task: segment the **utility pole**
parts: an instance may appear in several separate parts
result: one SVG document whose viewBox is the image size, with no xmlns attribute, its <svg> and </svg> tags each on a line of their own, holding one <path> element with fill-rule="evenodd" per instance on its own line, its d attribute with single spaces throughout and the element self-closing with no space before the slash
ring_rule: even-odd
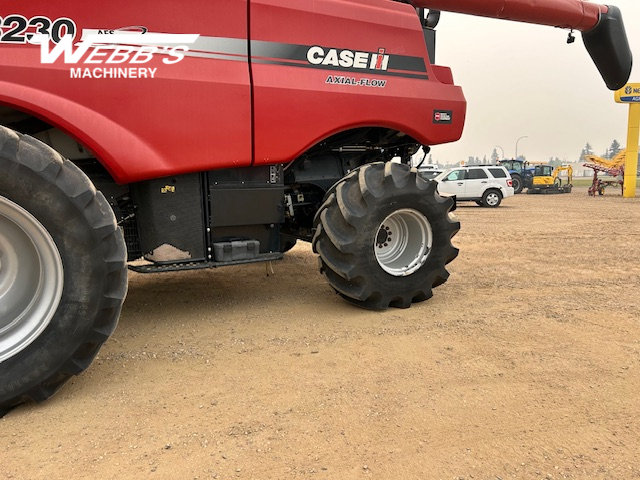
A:
<svg viewBox="0 0 640 480">
<path fill-rule="evenodd" d="M 516 142 L 515 151 L 515 159 L 518 159 L 518 143 L 521 139 L 526 138 L 528 138 L 528 136 L 523 136 L 519 138 L 518 138 Z"/>
</svg>

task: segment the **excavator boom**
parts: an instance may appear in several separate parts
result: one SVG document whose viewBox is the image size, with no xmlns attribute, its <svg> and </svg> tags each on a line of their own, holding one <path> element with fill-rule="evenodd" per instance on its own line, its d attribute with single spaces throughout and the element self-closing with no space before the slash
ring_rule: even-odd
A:
<svg viewBox="0 0 640 480">
<path fill-rule="evenodd" d="M 445 11 L 551 26 L 580 31 L 586 48 L 609 89 L 617 90 L 627 83 L 632 68 L 632 58 L 620 10 L 614 6 L 599 5 L 581 0 L 408 0 L 414 7 Z"/>
</svg>

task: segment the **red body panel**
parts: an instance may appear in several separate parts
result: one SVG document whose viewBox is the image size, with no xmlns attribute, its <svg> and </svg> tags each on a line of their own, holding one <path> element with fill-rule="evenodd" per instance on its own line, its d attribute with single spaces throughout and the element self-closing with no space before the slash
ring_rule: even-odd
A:
<svg viewBox="0 0 640 480">
<path fill-rule="evenodd" d="M 251 92 L 247 62 L 216 59 L 190 58 L 172 65 L 164 65 L 160 56 L 145 64 L 128 64 L 111 66 L 157 68 L 154 79 L 71 79 L 71 67 L 93 68 L 107 65 L 86 64 L 68 65 L 59 60 L 54 65 L 41 65 L 38 45 L 0 43 L 0 102 L 31 112 L 66 131 L 93 151 L 118 182 L 124 183 L 147 178 L 207 169 L 247 165 L 251 164 Z M 204 36 L 247 38 L 247 2 L 238 0 L 232 2 L 192 1 L 186 10 L 180 2 L 133 2 L 116 0 L 97 13 L 96 6 L 81 1 L 57 2 L 36 1 L 23 4 L 3 5 L 0 16 L 5 17 L 10 13 L 19 13 L 28 19 L 38 15 L 51 18 L 70 17 L 79 29 L 113 29 L 141 25 L 153 32 L 170 33 L 199 33 Z"/>
<path fill-rule="evenodd" d="M 90 3 L 77 0 L 64 2 L 35 1 L 2 6 L 0 17 L 18 13 L 28 20 L 39 16 L 72 18 L 78 29 L 77 43 L 84 29 L 117 29 L 133 26 L 145 26 L 149 32 L 199 34 L 201 43 L 191 50 L 201 50 L 205 58 L 189 56 L 172 65 L 163 64 L 160 56 L 143 65 L 123 65 L 158 69 L 153 79 L 70 78 L 70 68 L 107 67 L 84 63 L 69 65 L 59 59 L 52 65 L 41 65 L 38 45 L 0 43 L 0 103 L 29 112 L 66 131 L 92 150 L 119 183 L 210 169 L 288 162 L 328 135 L 359 126 L 382 126 L 405 132 L 426 145 L 454 141 L 461 136 L 466 105 L 460 88 L 439 82 L 429 63 L 419 20 L 411 6 L 384 0 L 301 0 L 294 2 L 279 0 L 255 0 L 251 7 L 251 38 L 248 34 L 247 1 L 191 1 L 187 9 L 182 2 L 127 2 L 116 0 L 98 13 Z M 392 58 L 387 72 L 354 71 L 333 65 L 310 65 L 305 52 L 312 46 L 367 52 L 371 56 L 381 48 Z M 326 84 L 328 77 L 384 81 L 384 87 Z M 392 69 L 395 60 L 422 65 L 420 72 Z M 432 122 L 435 110 L 449 112 L 451 122 Z M 283 53 L 297 47 L 302 56 L 287 59 Z M 249 64 L 249 37 L 253 63 Z"/>
<path fill-rule="evenodd" d="M 465 103 L 460 88 L 439 82 L 429 63 L 422 30 L 412 7 L 383 0 L 355 1 L 349 0 L 328 0 L 321 2 L 310 0 L 254 0 L 252 4 L 251 38 L 273 42 L 307 46 L 320 45 L 326 51 L 331 48 L 375 52 L 382 48 L 391 55 L 396 54 L 422 61 L 425 69 L 422 77 L 403 77 L 406 71 L 393 70 L 393 60 L 386 72 L 363 70 L 359 72 L 329 65 L 324 68 L 306 68 L 254 62 L 252 67 L 255 97 L 255 163 L 286 162 L 329 135 L 350 128 L 364 126 L 382 126 L 405 132 L 426 145 L 455 141 L 461 136 L 465 112 Z M 357 80 L 380 80 L 386 82 L 384 88 L 329 84 L 326 80 L 330 77 L 343 76 Z M 434 110 L 451 110 L 452 124 L 434 124 L 432 118 Z"/>
</svg>

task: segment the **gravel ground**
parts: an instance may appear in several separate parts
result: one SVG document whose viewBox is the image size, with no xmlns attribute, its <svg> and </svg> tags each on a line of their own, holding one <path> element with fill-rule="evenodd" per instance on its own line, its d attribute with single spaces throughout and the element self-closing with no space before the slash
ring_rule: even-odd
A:
<svg viewBox="0 0 640 480">
<path fill-rule="evenodd" d="M 453 242 L 462 252 L 450 266 L 450 281 L 435 290 L 434 298 L 406 310 L 362 311 L 339 299 L 317 271 L 317 261 L 308 245 L 297 245 L 268 275 L 264 264 L 147 276 L 131 274 L 129 295 L 118 328 L 87 372 L 71 380 L 54 398 L 39 405 L 22 405 L 0 420 L 0 479 L 215 479 L 350 478 L 409 479 L 640 479 L 640 199 L 624 199 L 613 189 L 601 197 L 588 197 L 584 187 L 565 195 L 517 195 L 495 210 L 462 203 L 456 212 L 463 226 Z"/>
</svg>

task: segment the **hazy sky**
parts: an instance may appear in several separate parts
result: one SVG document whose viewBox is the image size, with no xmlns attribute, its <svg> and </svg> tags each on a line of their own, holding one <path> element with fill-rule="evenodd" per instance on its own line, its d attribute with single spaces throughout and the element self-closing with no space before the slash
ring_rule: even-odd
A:
<svg viewBox="0 0 640 480">
<path fill-rule="evenodd" d="M 462 87 L 468 103 L 466 125 L 461 139 L 456 143 L 432 147 L 433 163 L 457 163 L 471 155 L 489 159 L 495 146 L 500 156 L 513 157 L 516 149 L 530 161 L 544 161 L 557 156 L 563 161 L 576 161 L 584 145 L 589 142 L 597 154 L 603 154 L 615 138 L 625 148 L 629 106 L 616 103 L 586 51 L 579 31 L 573 44 L 566 44 L 567 30 L 443 12 L 437 28 L 436 64 L 451 66 L 455 83 Z M 640 0 L 611 0 L 596 2 L 615 5 L 621 9 L 634 61 L 630 82 L 640 83 Z"/>
</svg>

